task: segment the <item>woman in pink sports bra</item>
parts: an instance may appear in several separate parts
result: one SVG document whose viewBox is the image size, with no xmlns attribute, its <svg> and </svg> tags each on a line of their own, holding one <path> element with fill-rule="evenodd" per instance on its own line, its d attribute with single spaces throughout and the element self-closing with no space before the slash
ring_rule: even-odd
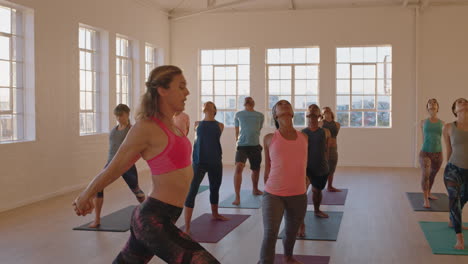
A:
<svg viewBox="0 0 468 264">
<path fill-rule="evenodd" d="M 293 117 L 294 113 L 291 104 L 285 100 L 281 100 L 276 103 L 272 109 L 272 114 L 277 130 L 273 133 L 266 135 L 264 139 L 265 159 L 265 191 L 263 196 L 262 207 L 264 233 L 260 256 L 260 264 L 273 264 L 275 261 L 275 249 L 279 228 L 284 214 L 285 216 L 285 232 L 283 238 L 283 244 L 284 250 L 283 263 L 302 263 L 293 258 L 293 252 L 297 231 L 305 216 L 307 207 L 306 186 L 306 172 L 308 149 L 308 140 L 306 135 L 294 129 L 293 124 Z"/>
<path fill-rule="evenodd" d="M 198 243 L 176 227 L 175 223 L 181 214 L 185 199 L 187 195 L 193 175 L 193 170 L 191 164 L 191 142 L 174 126 L 172 118 L 175 112 L 184 111 L 186 98 L 189 94 L 182 71 L 177 66 L 161 66 L 156 68 L 151 72 L 146 85 L 147 89 L 141 100 L 141 105 L 136 124 L 131 128 L 125 140 L 108 166 L 92 180 L 88 186 L 73 202 L 74 209 L 77 215 L 85 215 L 91 213 L 93 209 L 93 198 L 97 192 L 103 189 L 114 181 L 141 157 L 147 161 L 152 173 L 152 189 L 148 197 L 133 213 L 131 221 L 131 235 L 127 243 L 113 263 L 148 263 L 154 255 L 169 263 L 209 263 L 220 263 Z"/>
</svg>

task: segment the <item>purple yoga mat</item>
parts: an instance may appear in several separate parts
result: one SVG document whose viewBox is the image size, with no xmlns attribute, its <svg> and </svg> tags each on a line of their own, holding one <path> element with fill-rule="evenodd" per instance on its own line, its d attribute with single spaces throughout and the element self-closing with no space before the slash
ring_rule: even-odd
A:
<svg viewBox="0 0 468 264">
<path fill-rule="evenodd" d="M 339 189 L 343 191 L 339 192 L 328 192 L 325 188 L 322 192 L 323 197 L 322 200 L 321 204 L 324 205 L 345 205 L 345 201 L 347 196 L 348 190 L 349 189 Z M 313 204 L 312 199 L 312 194 L 311 190 L 308 194 L 308 204 Z"/>
<path fill-rule="evenodd" d="M 234 229 L 246 220 L 250 215 L 226 214 L 222 215 L 230 219 L 228 221 L 224 221 L 214 220 L 211 214 L 206 213 L 197 218 L 191 222 L 191 229 L 190 227 L 191 236 L 195 241 L 203 243 L 216 243 L 219 241 Z M 185 226 L 180 229 L 184 230 Z"/>
<path fill-rule="evenodd" d="M 295 258 L 299 261 L 303 262 L 305 264 L 328 264 L 330 260 L 330 257 L 328 256 L 319 256 L 299 255 L 294 255 L 294 259 Z M 276 254 L 275 256 L 275 260 L 274 264 L 283 264 L 283 255 L 281 254 Z"/>
</svg>

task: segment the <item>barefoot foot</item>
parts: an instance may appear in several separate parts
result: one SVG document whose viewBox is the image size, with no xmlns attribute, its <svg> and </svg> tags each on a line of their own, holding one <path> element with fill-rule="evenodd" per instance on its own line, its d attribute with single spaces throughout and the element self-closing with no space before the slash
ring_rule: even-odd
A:
<svg viewBox="0 0 468 264">
<path fill-rule="evenodd" d="M 257 189 L 252 191 L 253 195 L 263 195 L 263 192 Z"/>
<path fill-rule="evenodd" d="M 214 214 L 213 216 L 212 214 L 213 219 L 221 221 L 227 221 L 230 219 L 222 215 L 218 214 Z"/>
<path fill-rule="evenodd" d="M 425 200 L 423 204 L 423 207 L 426 208 L 430 208 L 431 207 L 430 204 L 429 200 Z"/>
<path fill-rule="evenodd" d="M 454 247 L 456 249 L 460 250 L 464 250 L 465 246 L 464 248 L 464 242 L 463 240 L 459 241 L 461 240 L 457 240 L 457 242 Z"/>
<path fill-rule="evenodd" d="M 321 211 L 318 211 L 314 213 L 315 216 L 321 218 L 328 218 L 329 216 L 329 215 Z"/>
<path fill-rule="evenodd" d="M 298 232 L 297 233 L 297 237 L 305 237 L 305 225 L 306 224 L 302 223 L 299 228 Z"/>
<path fill-rule="evenodd" d="M 234 205 L 240 205 L 240 198 L 236 198 L 232 203 Z"/>
<path fill-rule="evenodd" d="M 340 192 L 343 191 L 334 187 L 328 187 L 327 190 L 329 192 Z"/>
<path fill-rule="evenodd" d="M 87 226 L 90 228 L 98 228 L 100 226 L 100 222 L 98 221 L 94 221 Z"/>
<path fill-rule="evenodd" d="M 303 264 L 303 263 L 297 260 L 292 256 L 284 256 L 283 259 L 284 263 L 291 264 Z"/>
<path fill-rule="evenodd" d="M 427 197 L 431 200 L 438 200 L 439 198 L 438 197 L 433 195 L 429 195 L 429 197 Z"/>
</svg>

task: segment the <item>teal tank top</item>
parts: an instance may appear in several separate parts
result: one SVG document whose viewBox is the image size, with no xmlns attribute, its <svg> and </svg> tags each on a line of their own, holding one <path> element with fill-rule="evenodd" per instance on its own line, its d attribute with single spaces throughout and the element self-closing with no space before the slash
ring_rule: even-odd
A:
<svg viewBox="0 0 468 264">
<path fill-rule="evenodd" d="M 431 121 L 427 118 L 423 125 L 424 143 L 423 141 L 422 150 L 423 152 L 427 152 L 432 153 L 442 152 L 441 137 L 442 133 L 443 125 L 441 120 L 437 120 L 439 121 L 435 123 L 429 122 Z"/>
</svg>

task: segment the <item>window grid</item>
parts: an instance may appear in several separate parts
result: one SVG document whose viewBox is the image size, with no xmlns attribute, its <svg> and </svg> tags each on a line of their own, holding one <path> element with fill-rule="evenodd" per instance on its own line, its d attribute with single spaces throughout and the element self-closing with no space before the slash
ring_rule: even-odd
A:
<svg viewBox="0 0 468 264">
<path fill-rule="evenodd" d="M 80 25 L 79 32 L 80 71 L 80 134 L 83 135 L 96 133 L 100 131 L 99 112 L 100 107 L 99 102 L 100 102 L 99 75 L 99 54 L 98 50 L 99 36 L 98 32 L 90 28 L 89 28 Z"/>
<path fill-rule="evenodd" d="M 24 50 L 23 45 L 24 41 L 22 21 L 22 13 L 15 9 L 0 5 L 0 84 L 0 143 L 24 140 L 24 107 L 23 103 L 24 99 L 23 74 L 23 58 Z"/>
<path fill-rule="evenodd" d="M 270 125 L 274 125 L 271 113 L 271 110 L 275 103 L 281 100 L 288 100 L 291 104 L 294 110 L 294 125 L 299 126 L 306 126 L 306 112 L 309 105 L 319 103 L 319 48 L 299 48 L 277 49 L 267 49 L 267 90 L 268 98 L 267 98 L 269 114 L 268 114 Z"/>
<path fill-rule="evenodd" d="M 204 103 L 208 101 L 213 101 L 217 108 L 216 120 L 223 123 L 227 126 L 234 127 L 234 116 L 236 112 L 243 109 L 244 98 L 250 95 L 250 49 L 230 49 L 228 50 L 201 50 L 200 77 L 200 99 L 201 105 L 200 109 L 202 109 Z M 203 116 L 202 110 L 200 113 Z"/>
<path fill-rule="evenodd" d="M 154 47 L 154 46 L 147 44 L 145 46 L 145 77 L 146 79 L 149 78 L 149 75 L 153 69 L 157 67 L 158 58 L 157 53 L 157 48 Z"/>
<path fill-rule="evenodd" d="M 392 83 L 391 70 L 392 65 L 391 60 L 391 46 L 381 46 L 379 47 L 367 47 L 337 48 L 337 102 L 336 106 L 337 114 L 336 120 L 344 127 L 391 127 L 391 87 Z"/>
<path fill-rule="evenodd" d="M 131 45 L 130 40 L 122 37 L 117 37 L 116 40 L 116 100 L 116 104 L 125 104 L 131 108 L 132 74 L 132 62 Z"/>
</svg>

